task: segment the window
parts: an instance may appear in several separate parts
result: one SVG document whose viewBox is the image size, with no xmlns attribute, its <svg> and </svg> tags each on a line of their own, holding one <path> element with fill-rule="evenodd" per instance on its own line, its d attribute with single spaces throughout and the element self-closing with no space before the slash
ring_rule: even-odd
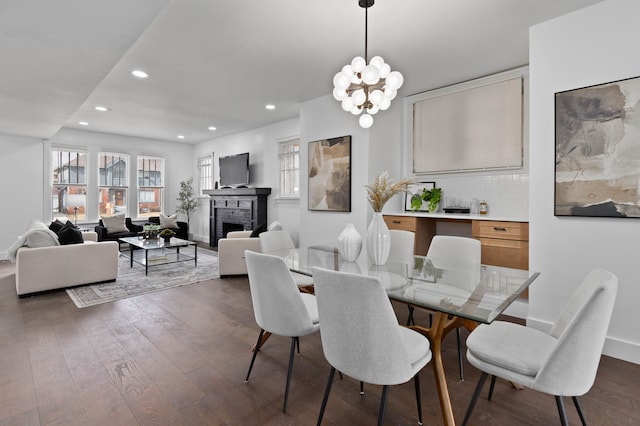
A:
<svg viewBox="0 0 640 426">
<path fill-rule="evenodd" d="M 51 152 L 52 188 L 52 219 L 71 220 L 75 223 L 79 220 L 86 220 L 86 181 L 87 153 L 83 151 L 71 151 L 60 148 L 52 148 Z"/>
<path fill-rule="evenodd" d="M 410 98 L 412 108 L 413 124 L 413 172 L 418 174 L 507 169 L 523 167 L 523 79 L 522 75 L 510 76 L 505 75 L 471 82 L 417 95 Z"/>
<path fill-rule="evenodd" d="M 110 216 L 122 213 L 127 214 L 128 167 L 130 158 L 126 155 L 113 153 L 99 153 L 99 216 Z"/>
<path fill-rule="evenodd" d="M 203 191 L 213 189 L 213 166 L 213 156 L 206 156 L 198 158 L 197 166 L 198 172 L 198 189 L 199 195 L 206 195 Z"/>
<path fill-rule="evenodd" d="M 299 139 L 282 142 L 279 145 L 279 155 L 280 173 L 280 197 L 285 197 L 298 198 L 300 194 L 299 182 L 300 178 L 300 148 Z"/>
<path fill-rule="evenodd" d="M 138 199 L 138 217 L 158 216 L 163 209 L 164 173 L 164 159 L 156 157 L 140 156 L 137 161 Z"/>
</svg>

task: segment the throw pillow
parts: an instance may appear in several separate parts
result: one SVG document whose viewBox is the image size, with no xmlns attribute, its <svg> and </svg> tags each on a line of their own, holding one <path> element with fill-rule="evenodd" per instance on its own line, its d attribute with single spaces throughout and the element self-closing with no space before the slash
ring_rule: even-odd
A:
<svg viewBox="0 0 640 426">
<path fill-rule="evenodd" d="M 269 231 L 282 230 L 284 229 L 279 221 L 274 221 L 269 225 L 267 230 Z"/>
<path fill-rule="evenodd" d="M 71 224 L 70 227 L 69 223 L 64 225 L 58 233 L 58 238 L 61 245 L 74 244 L 79 244 L 84 242 L 83 238 L 82 233 L 79 229 Z"/>
<path fill-rule="evenodd" d="M 108 217 L 101 217 L 104 226 L 107 230 L 107 234 L 111 234 L 119 232 L 129 232 L 125 224 L 125 217 L 124 213 Z"/>
<path fill-rule="evenodd" d="M 65 224 L 58 219 L 56 219 L 49 225 L 49 229 L 57 234 L 62 228 Z"/>
<path fill-rule="evenodd" d="M 261 224 L 253 230 L 250 236 L 252 238 L 257 238 L 263 232 L 267 231 L 267 225 L 265 224 Z"/>
<path fill-rule="evenodd" d="M 164 214 L 160 213 L 159 217 L 160 221 L 160 225 L 162 229 L 169 228 L 178 228 L 177 219 L 178 214 L 177 213 L 170 216 L 165 216 Z"/>
<path fill-rule="evenodd" d="M 37 227 L 31 229 L 25 233 L 26 241 L 26 247 L 42 247 L 55 246 L 60 245 L 57 235 L 52 231 L 45 226 L 44 228 Z"/>
<path fill-rule="evenodd" d="M 26 236 L 22 235 L 11 245 L 7 251 L 7 259 L 13 263 L 15 263 L 16 259 L 17 252 L 19 248 L 25 246 L 26 242 Z"/>
</svg>

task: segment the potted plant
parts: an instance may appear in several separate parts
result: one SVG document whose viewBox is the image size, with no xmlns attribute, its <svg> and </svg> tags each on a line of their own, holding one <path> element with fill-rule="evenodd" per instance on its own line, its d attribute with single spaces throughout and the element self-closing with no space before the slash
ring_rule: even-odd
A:
<svg viewBox="0 0 640 426">
<path fill-rule="evenodd" d="M 422 188 L 422 194 L 415 194 L 411 199 L 411 205 L 412 211 L 417 211 L 422 207 L 423 202 L 427 202 L 428 204 L 427 208 L 429 213 L 435 212 L 437 209 L 441 200 L 442 188 L 435 187 L 431 189 Z"/>
<path fill-rule="evenodd" d="M 175 236 L 175 232 L 173 230 L 169 229 L 162 229 L 164 230 L 160 231 L 159 236 L 163 238 L 165 242 L 169 242 L 172 237 Z"/>
<path fill-rule="evenodd" d="M 185 214 L 186 216 L 188 228 L 190 231 L 190 217 L 193 212 L 199 207 L 199 200 L 197 199 L 195 191 L 193 187 L 193 178 L 191 177 L 184 181 L 180 182 L 180 189 L 177 200 L 178 204 L 176 210 L 177 212 Z"/>
<path fill-rule="evenodd" d="M 150 224 L 145 224 L 147 225 L 143 225 L 143 231 L 146 239 L 154 239 L 158 238 L 158 235 L 160 231 L 160 225 Z"/>
</svg>

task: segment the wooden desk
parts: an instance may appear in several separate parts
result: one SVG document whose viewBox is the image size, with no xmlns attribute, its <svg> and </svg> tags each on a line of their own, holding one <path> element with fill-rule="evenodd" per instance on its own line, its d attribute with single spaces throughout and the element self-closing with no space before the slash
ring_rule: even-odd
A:
<svg viewBox="0 0 640 426">
<path fill-rule="evenodd" d="M 451 223 L 467 225 L 466 235 L 480 240 L 482 245 L 482 257 L 481 261 L 483 264 L 520 269 L 528 269 L 529 234 L 528 229 L 528 222 L 481 219 L 457 215 L 454 217 L 438 216 L 384 215 L 384 219 L 389 229 L 409 230 L 415 233 L 415 246 L 414 255 L 425 256 L 432 239 L 437 233 L 437 224 L 442 223 Z"/>
</svg>

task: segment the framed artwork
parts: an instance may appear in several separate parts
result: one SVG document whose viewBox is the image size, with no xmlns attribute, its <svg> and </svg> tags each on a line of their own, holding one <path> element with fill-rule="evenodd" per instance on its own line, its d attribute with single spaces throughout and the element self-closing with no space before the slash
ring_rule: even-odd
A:
<svg viewBox="0 0 640 426">
<path fill-rule="evenodd" d="M 310 142 L 308 153 L 309 164 L 308 171 L 308 209 L 318 211 L 351 212 L 351 135 L 340 137 Z"/>
<path fill-rule="evenodd" d="M 408 187 L 409 192 L 405 193 L 405 211 L 412 211 L 411 206 L 411 200 L 414 195 L 421 196 L 423 189 L 429 190 L 435 188 L 435 182 L 417 182 Z M 428 212 L 428 203 L 424 202 L 418 211 Z"/>
<path fill-rule="evenodd" d="M 640 218 L 640 77 L 627 79 L 555 93 L 555 194 L 554 215 L 559 216 L 624 217 Z"/>
</svg>

